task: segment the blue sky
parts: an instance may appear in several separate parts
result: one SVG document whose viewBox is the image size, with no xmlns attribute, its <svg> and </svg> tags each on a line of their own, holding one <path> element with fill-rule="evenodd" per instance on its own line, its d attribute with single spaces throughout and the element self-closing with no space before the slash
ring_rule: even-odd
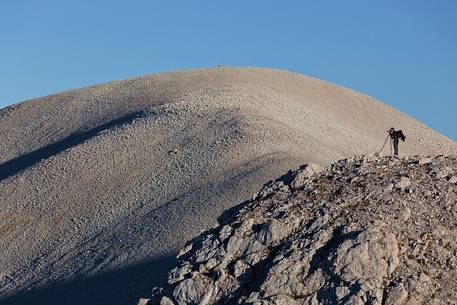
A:
<svg viewBox="0 0 457 305">
<path fill-rule="evenodd" d="M 196 67 L 208 67 L 220 64 L 238 66 L 263 66 L 287 69 L 324 79 L 362 92 L 377 98 L 413 116 L 457 141 L 457 6 L 457 1 L 450 0 L 370 1 L 363 0 L 277 1 L 214 1 L 92 0 L 0 0 L 0 107 L 31 98 L 102 82 L 157 72 Z"/>
</svg>

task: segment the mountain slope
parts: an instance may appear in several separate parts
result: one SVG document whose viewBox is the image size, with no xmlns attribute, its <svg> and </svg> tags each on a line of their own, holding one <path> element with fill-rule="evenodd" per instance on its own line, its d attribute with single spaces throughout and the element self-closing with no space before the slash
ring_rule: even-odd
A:
<svg viewBox="0 0 457 305">
<path fill-rule="evenodd" d="M 159 74 L 70 91 L 25 102 L 0 111 L 0 193 L 3 199 L 0 216 L 0 286 L 0 295 L 7 304 L 34 303 L 41 304 L 60 296 L 62 304 L 123 304 L 148 291 L 160 277 L 164 277 L 163 268 L 170 265 L 178 248 L 195 233 L 214 224 L 217 216 L 226 208 L 250 198 L 263 183 L 300 164 L 311 162 L 326 165 L 345 156 L 378 151 L 386 136 L 385 130 L 391 126 L 402 128 L 408 138 L 400 147 L 403 154 L 436 154 L 456 152 L 456 144 L 417 121 L 367 96 L 315 79 L 285 71 L 248 68 L 216 68 Z M 87 293 L 87 283 L 94 283 L 91 292 Z"/>
</svg>

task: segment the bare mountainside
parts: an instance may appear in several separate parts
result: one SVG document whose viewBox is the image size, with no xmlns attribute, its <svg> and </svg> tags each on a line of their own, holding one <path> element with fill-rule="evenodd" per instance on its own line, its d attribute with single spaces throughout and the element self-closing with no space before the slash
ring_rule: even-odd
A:
<svg viewBox="0 0 457 305">
<path fill-rule="evenodd" d="M 300 164 L 310 162 L 325 165 L 347 156 L 375 152 L 381 147 L 386 135 L 385 130 L 391 126 L 402 128 L 408 139 L 402 147 L 402 154 L 437 154 L 457 152 L 455 143 L 404 114 L 367 96 L 316 79 L 285 71 L 248 68 L 218 68 L 168 73 L 121 81 L 66 92 L 26 102 L 0 110 L 0 193 L 2 199 L 0 213 L 0 297 L 2 304 L 54 304 L 103 304 L 127 304 L 141 295 L 147 295 L 154 284 L 166 277 L 166 271 L 173 262 L 177 249 L 200 230 L 214 225 L 217 216 L 225 209 L 250 198 L 263 183 Z"/>
</svg>

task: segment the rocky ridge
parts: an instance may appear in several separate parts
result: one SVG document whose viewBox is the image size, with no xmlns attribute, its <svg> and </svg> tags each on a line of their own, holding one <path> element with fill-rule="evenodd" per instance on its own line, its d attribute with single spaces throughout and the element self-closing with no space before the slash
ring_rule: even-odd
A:
<svg viewBox="0 0 457 305">
<path fill-rule="evenodd" d="M 426 157 L 415 156 L 398 159 L 387 157 L 359 156 L 339 161 L 321 171 L 314 163 L 303 166 L 267 184 L 253 199 L 227 211 L 219 219 L 219 225 L 201 233 L 186 244 L 179 254 L 177 267 L 170 271 L 167 284 L 162 288 L 153 289 L 153 299 L 141 301 L 150 304 L 170 305 L 175 304 L 301 304 L 305 305 L 332 304 L 414 305 L 419 304 L 457 304 L 457 158 L 449 156 Z"/>
</svg>

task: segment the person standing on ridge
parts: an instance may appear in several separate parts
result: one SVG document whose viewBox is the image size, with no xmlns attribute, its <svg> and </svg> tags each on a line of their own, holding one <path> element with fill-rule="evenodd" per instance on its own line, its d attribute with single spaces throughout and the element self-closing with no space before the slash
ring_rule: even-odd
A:
<svg viewBox="0 0 457 305">
<path fill-rule="evenodd" d="M 400 139 L 404 142 L 406 138 L 402 131 L 403 130 L 396 130 L 392 127 L 386 132 L 388 132 L 391 140 L 391 144 L 393 145 L 394 151 L 394 156 L 397 157 L 398 157 L 399 149 L 398 147 L 399 143 L 399 139 Z"/>
</svg>

